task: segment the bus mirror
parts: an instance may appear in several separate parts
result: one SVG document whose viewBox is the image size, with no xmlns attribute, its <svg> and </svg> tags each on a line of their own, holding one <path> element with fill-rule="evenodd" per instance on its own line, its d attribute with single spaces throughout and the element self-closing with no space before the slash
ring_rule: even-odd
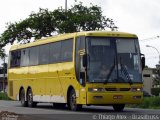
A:
<svg viewBox="0 0 160 120">
<path fill-rule="evenodd" d="M 84 54 L 82 58 L 83 60 L 83 67 L 85 67 L 86 69 L 87 65 L 87 54 L 85 54 L 85 56 Z"/>
<path fill-rule="evenodd" d="M 141 59 L 142 67 L 142 71 L 145 67 L 145 57 L 142 57 Z"/>
<path fill-rule="evenodd" d="M 85 86 L 85 72 L 80 72 L 80 84 L 83 86 Z"/>
</svg>

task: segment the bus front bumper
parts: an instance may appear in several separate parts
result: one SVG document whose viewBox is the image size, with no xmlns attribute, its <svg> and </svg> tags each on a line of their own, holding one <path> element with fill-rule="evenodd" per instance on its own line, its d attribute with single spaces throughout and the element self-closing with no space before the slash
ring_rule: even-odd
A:
<svg viewBox="0 0 160 120">
<path fill-rule="evenodd" d="M 137 93 L 131 92 L 108 92 L 110 93 L 106 92 L 88 92 L 87 95 L 87 104 L 90 105 L 108 105 L 112 104 L 110 105 L 115 104 L 137 104 L 142 103 L 143 97 L 143 96 L 142 92 L 135 92 Z"/>
</svg>

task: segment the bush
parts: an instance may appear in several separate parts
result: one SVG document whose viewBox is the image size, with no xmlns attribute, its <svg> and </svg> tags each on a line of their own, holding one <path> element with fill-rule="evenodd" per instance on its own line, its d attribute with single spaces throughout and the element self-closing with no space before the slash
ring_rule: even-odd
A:
<svg viewBox="0 0 160 120">
<path fill-rule="evenodd" d="M 151 101 L 151 106 L 154 107 L 160 107 L 160 97 L 153 97 L 153 99 Z"/>
<path fill-rule="evenodd" d="M 143 102 L 141 103 L 143 104 L 139 104 L 139 107 L 142 108 L 149 108 L 151 103 L 150 102 L 150 98 L 144 98 Z"/>
<path fill-rule="evenodd" d="M 143 102 L 140 104 L 132 104 L 128 105 L 128 107 L 135 108 L 146 108 L 159 109 L 160 107 L 160 97 L 148 97 L 144 98 Z"/>
<path fill-rule="evenodd" d="M 159 96 L 160 92 L 160 88 L 151 88 L 151 91 L 152 95 Z"/>
<path fill-rule="evenodd" d="M 12 100 L 8 97 L 7 93 L 0 92 L 0 100 Z"/>
</svg>

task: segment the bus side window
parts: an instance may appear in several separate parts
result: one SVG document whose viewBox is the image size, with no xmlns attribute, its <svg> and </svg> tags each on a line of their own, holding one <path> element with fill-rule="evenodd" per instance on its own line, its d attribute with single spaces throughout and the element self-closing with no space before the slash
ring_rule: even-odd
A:
<svg viewBox="0 0 160 120">
<path fill-rule="evenodd" d="M 61 57 L 60 52 L 61 46 L 61 42 L 53 42 L 55 43 L 51 43 L 49 47 L 49 63 L 58 63 L 59 62 L 60 63 L 61 62 L 61 58 L 59 57 Z"/>
<path fill-rule="evenodd" d="M 36 47 L 32 47 L 28 50 L 30 50 L 29 55 L 29 64 L 30 66 L 34 65 L 38 65 L 39 61 L 38 57 L 39 55 L 39 46 L 34 46 Z"/>
<path fill-rule="evenodd" d="M 49 44 L 44 44 L 46 45 L 40 45 L 39 48 L 39 55 L 40 53 L 39 58 L 39 62 L 40 66 L 42 64 L 48 64 L 49 62 Z"/>
<path fill-rule="evenodd" d="M 14 67 L 15 65 L 15 52 L 13 51 L 11 51 L 10 56 L 11 54 L 10 61 L 10 67 Z"/>
<path fill-rule="evenodd" d="M 21 51 L 19 50 L 15 50 L 17 51 L 12 51 L 11 54 L 11 61 L 10 64 L 11 62 L 11 67 L 19 67 L 20 65 L 21 55 Z"/>
<path fill-rule="evenodd" d="M 62 41 L 61 54 L 61 58 L 62 62 L 71 62 L 73 57 L 72 58 L 73 53 L 72 55 L 73 51 L 73 39 L 70 39 Z"/>
<path fill-rule="evenodd" d="M 27 49 L 22 49 L 21 52 L 21 65 L 19 66 L 28 66 L 29 64 L 29 48 L 25 48 Z"/>
</svg>

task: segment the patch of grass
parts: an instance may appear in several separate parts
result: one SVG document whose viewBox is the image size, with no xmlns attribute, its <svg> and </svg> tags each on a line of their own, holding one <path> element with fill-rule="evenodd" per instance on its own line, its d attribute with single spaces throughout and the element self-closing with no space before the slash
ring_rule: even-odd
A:
<svg viewBox="0 0 160 120">
<path fill-rule="evenodd" d="M 0 100 L 12 100 L 8 97 L 7 93 L 0 92 Z"/>
<path fill-rule="evenodd" d="M 152 104 L 149 106 L 158 107 L 160 108 L 160 97 L 153 97 L 150 104 Z"/>
<path fill-rule="evenodd" d="M 146 108 L 147 110 L 147 108 L 151 109 L 149 108 L 154 109 L 160 109 L 160 97 L 145 97 L 142 103 L 140 104 L 131 104 L 127 105 L 127 107 L 136 108 Z"/>
<path fill-rule="evenodd" d="M 142 108 L 149 108 L 151 103 L 152 102 L 149 102 L 153 100 L 150 98 L 144 98 L 143 102 L 141 103 L 143 104 L 139 104 L 139 107 Z"/>
</svg>

